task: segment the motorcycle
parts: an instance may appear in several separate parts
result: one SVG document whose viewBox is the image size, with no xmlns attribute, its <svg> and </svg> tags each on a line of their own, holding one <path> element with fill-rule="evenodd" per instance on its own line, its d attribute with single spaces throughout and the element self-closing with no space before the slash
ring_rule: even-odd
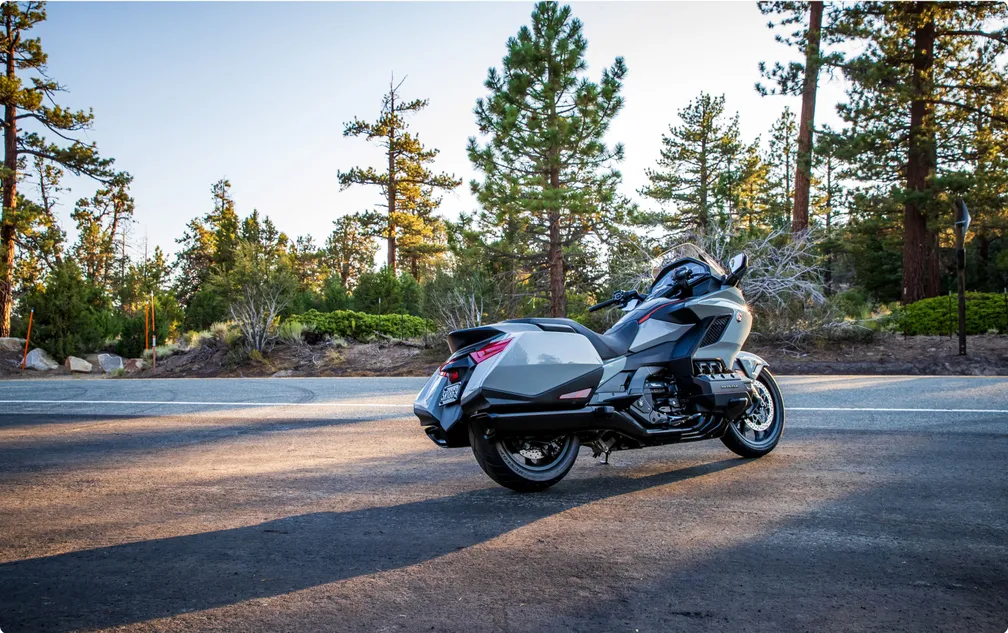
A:
<svg viewBox="0 0 1008 633">
<path fill-rule="evenodd" d="M 557 483 L 570 471 L 583 445 L 608 462 L 611 451 L 720 438 L 726 447 L 740 456 L 754 458 L 769 454 L 779 442 L 785 425 L 785 410 L 779 386 L 762 358 L 740 350 L 750 333 L 752 317 L 739 286 L 749 265 L 745 253 L 731 259 L 727 273 L 713 257 L 694 245 L 683 244 L 657 258 L 648 292 L 618 291 L 610 299 L 590 307 L 590 312 L 617 305 L 626 313 L 602 335 L 573 320 L 561 318 L 522 318 L 451 332 L 447 338 L 452 355 L 430 378 L 414 401 L 414 411 L 428 437 L 441 447 L 471 447 L 479 465 L 493 481 L 520 492 L 540 491 Z"/>
</svg>

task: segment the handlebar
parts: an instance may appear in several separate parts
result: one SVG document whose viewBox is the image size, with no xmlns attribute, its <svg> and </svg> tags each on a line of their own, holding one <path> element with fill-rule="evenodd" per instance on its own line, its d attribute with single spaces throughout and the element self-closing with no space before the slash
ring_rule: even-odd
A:
<svg viewBox="0 0 1008 633">
<path fill-rule="evenodd" d="M 613 298 L 592 306 L 588 308 L 588 312 L 593 312 L 607 307 L 621 303 L 622 300 Z"/>
</svg>

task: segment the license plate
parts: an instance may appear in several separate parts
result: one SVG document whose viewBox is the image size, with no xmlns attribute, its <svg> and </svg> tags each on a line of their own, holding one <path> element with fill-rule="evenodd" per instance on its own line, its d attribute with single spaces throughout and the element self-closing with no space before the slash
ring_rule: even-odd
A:
<svg viewBox="0 0 1008 633">
<path fill-rule="evenodd" d="M 448 404 L 458 400 L 461 387 L 461 383 L 447 386 L 441 393 L 439 404 L 442 405 Z"/>
</svg>

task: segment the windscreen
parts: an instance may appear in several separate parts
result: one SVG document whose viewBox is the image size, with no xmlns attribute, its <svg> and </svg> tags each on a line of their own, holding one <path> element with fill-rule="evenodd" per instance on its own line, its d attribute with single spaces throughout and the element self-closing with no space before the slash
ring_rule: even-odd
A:
<svg viewBox="0 0 1008 633">
<path fill-rule="evenodd" d="M 716 259 L 711 256 L 705 251 L 696 245 L 689 243 L 684 243 L 676 246 L 655 257 L 651 261 L 651 272 L 652 280 L 655 280 L 660 273 L 667 265 L 679 260 L 687 258 L 692 258 L 705 263 L 711 268 L 711 273 L 724 276 L 725 272 Z"/>
</svg>

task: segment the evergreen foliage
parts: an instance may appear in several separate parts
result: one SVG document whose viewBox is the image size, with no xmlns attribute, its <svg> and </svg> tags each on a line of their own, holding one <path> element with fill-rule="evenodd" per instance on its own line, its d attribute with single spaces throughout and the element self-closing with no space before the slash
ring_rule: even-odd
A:
<svg viewBox="0 0 1008 633">
<path fill-rule="evenodd" d="M 509 265 L 532 286 L 531 290 L 548 296 L 550 316 L 565 316 L 568 274 L 575 254 L 596 260 L 598 254 L 589 252 L 588 237 L 597 236 L 618 222 L 627 202 L 616 192 L 622 175 L 612 166 L 623 158 L 623 145 L 606 146 L 604 138 L 609 126 L 622 107 L 622 83 L 627 71 L 623 58 L 617 58 L 596 83 L 585 78 L 587 42 L 582 33 L 582 23 L 572 15 L 570 7 L 551 2 L 536 3 L 529 26 L 523 26 L 509 41 L 501 70 L 491 67 L 484 84 L 490 95 L 477 101 L 475 115 L 481 139 L 469 138 L 468 157 L 482 178 L 470 184 L 483 208 L 478 217 L 485 247 L 497 257 L 513 260 Z"/>
</svg>

